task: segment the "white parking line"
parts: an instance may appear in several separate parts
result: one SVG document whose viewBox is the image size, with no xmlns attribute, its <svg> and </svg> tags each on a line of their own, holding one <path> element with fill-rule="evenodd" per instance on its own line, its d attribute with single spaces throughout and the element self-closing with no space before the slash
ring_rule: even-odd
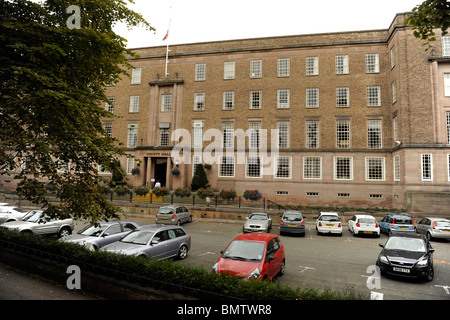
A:
<svg viewBox="0 0 450 320">
<path fill-rule="evenodd" d="M 216 254 L 213 252 L 207 252 L 203 253 L 197 256 L 204 256 L 210 254 Z"/>
<path fill-rule="evenodd" d="M 315 268 L 303 266 L 299 266 L 299 268 L 303 268 L 304 269 L 299 272 L 302 273 L 306 271 L 307 270 L 314 270 Z"/>
<path fill-rule="evenodd" d="M 450 286 L 447 286 L 435 285 L 435 287 L 439 287 L 443 288 L 447 295 L 449 295 L 450 293 L 449 288 L 450 290 Z"/>
</svg>

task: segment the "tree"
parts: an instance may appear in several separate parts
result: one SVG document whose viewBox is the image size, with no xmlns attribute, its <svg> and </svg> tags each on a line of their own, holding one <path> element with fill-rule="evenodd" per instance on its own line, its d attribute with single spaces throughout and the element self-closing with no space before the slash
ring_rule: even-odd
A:
<svg viewBox="0 0 450 320">
<path fill-rule="evenodd" d="M 195 191 L 196 190 L 200 188 L 204 188 L 209 182 L 207 178 L 206 173 L 204 169 L 202 164 L 197 164 L 196 166 L 195 173 L 192 179 L 191 185 L 191 189 Z"/>
<path fill-rule="evenodd" d="M 446 0 L 426 0 L 421 4 L 412 9 L 414 13 L 405 20 L 404 24 L 414 28 L 414 36 L 419 39 L 426 40 L 429 47 L 431 46 L 430 42 L 436 41 L 434 29 L 441 29 L 442 35 L 446 35 L 448 31 L 447 31 L 450 25 L 450 2 Z"/>
<path fill-rule="evenodd" d="M 100 106 L 102 101 L 107 102 L 105 87 L 120 80 L 131 67 L 127 59 L 136 55 L 125 47 L 126 40 L 113 32 L 112 28 L 116 22 L 125 22 L 129 27 L 144 26 L 149 31 L 154 29 L 137 13 L 128 9 L 123 0 L 49 0 L 39 3 L 23 0 L 5 0 L 0 5 L 0 175 L 8 174 L 19 180 L 17 193 L 22 197 L 46 208 L 48 214 L 56 216 L 68 213 L 75 218 L 82 218 L 91 222 L 118 217 L 116 208 L 107 202 L 102 194 L 102 184 L 106 182 L 98 175 L 98 164 L 107 171 L 116 173 L 121 168 L 118 159 L 125 154 L 119 142 L 108 135 L 102 125 L 102 119 L 114 116 Z M 51 184 L 59 198 L 60 204 L 50 204 L 46 186 L 47 182 Z M 79 12 L 67 10 L 73 4 Z"/>
</svg>

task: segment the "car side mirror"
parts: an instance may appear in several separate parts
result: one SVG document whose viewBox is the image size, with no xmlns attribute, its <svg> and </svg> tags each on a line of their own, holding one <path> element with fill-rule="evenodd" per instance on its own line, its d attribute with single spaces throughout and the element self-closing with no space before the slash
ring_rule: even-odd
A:
<svg viewBox="0 0 450 320">
<path fill-rule="evenodd" d="M 108 233 L 104 233 L 103 235 L 102 233 L 102 237 L 107 237 L 110 235 Z"/>
<path fill-rule="evenodd" d="M 266 262 L 270 263 L 273 259 L 274 261 L 274 257 L 271 255 L 270 255 L 266 257 Z"/>
<path fill-rule="evenodd" d="M 384 248 L 384 244 L 379 244 L 380 247 Z"/>
<path fill-rule="evenodd" d="M 430 253 L 436 252 L 435 251 L 435 249 L 433 248 L 431 248 L 427 251 Z"/>
<path fill-rule="evenodd" d="M 160 241 L 155 239 L 151 241 L 151 245 L 155 245 L 159 243 L 159 242 Z"/>
</svg>

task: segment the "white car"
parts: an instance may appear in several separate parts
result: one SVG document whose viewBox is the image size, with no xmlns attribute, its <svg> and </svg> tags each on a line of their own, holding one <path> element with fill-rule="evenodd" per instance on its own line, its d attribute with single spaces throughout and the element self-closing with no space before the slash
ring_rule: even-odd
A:
<svg viewBox="0 0 450 320">
<path fill-rule="evenodd" d="M 342 235 L 342 226 L 341 219 L 336 212 L 321 212 L 316 221 L 316 229 L 318 234 L 326 233 L 337 234 Z"/>
<path fill-rule="evenodd" d="M 22 219 L 29 211 L 18 207 L 5 205 L 1 205 L 0 208 L 0 224 L 6 222 L 14 221 L 18 221 Z"/>
<path fill-rule="evenodd" d="M 376 235 L 378 238 L 380 235 L 380 229 L 379 225 L 374 217 L 370 215 L 355 215 L 348 220 L 348 226 L 349 230 L 354 236 L 359 235 Z"/>
</svg>

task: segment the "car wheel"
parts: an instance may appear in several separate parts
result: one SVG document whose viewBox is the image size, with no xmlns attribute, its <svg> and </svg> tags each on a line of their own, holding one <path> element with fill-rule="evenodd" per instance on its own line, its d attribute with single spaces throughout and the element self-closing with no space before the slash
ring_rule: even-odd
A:
<svg viewBox="0 0 450 320">
<path fill-rule="evenodd" d="M 285 260 L 283 260 L 282 263 L 281 268 L 279 274 L 280 276 L 284 275 L 285 271 Z"/>
<path fill-rule="evenodd" d="M 59 232 L 58 237 L 60 238 L 65 237 L 71 234 L 72 233 L 70 228 L 66 227 L 63 227 Z"/>
<path fill-rule="evenodd" d="M 177 225 L 180 226 L 181 225 L 181 221 L 179 220 L 177 220 Z"/>
<path fill-rule="evenodd" d="M 425 281 L 431 282 L 434 278 L 434 268 L 432 265 L 428 273 L 425 278 L 427 280 Z"/>
<path fill-rule="evenodd" d="M 432 237 L 430 233 L 428 231 L 426 237 L 428 241 L 431 241 L 432 239 Z"/>
<path fill-rule="evenodd" d="M 186 245 L 182 245 L 179 250 L 178 254 L 178 258 L 180 259 L 184 259 L 186 258 L 188 253 L 188 249 Z"/>
<path fill-rule="evenodd" d="M 188 222 L 192 222 L 192 215 L 190 215 L 188 221 Z"/>
</svg>

